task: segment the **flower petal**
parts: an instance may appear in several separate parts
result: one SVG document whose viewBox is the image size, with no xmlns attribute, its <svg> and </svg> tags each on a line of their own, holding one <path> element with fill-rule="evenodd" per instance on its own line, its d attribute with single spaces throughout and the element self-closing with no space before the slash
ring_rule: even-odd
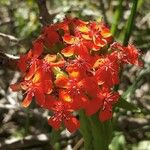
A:
<svg viewBox="0 0 150 150">
<path fill-rule="evenodd" d="M 75 37 L 68 34 L 65 34 L 63 37 L 64 42 L 66 42 L 68 44 L 74 44 L 75 40 Z"/>
<path fill-rule="evenodd" d="M 107 28 L 103 28 L 101 32 L 101 35 L 105 38 L 111 37 L 112 35 L 109 29 Z"/>
<path fill-rule="evenodd" d="M 74 132 L 80 127 L 80 123 L 79 122 L 75 117 L 72 117 L 69 119 L 64 120 L 64 123 L 69 132 Z"/>
<path fill-rule="evenodd" d="M 87 34 L 83 34 L 81 35 L 83 39 L 84 38 L 86 40 L 91 40 L 91 37 Z"/>
<path fill-rule="evenodd" d="M 58 56 L 54 55 L 47 54 L 44 58 L 44 59 L 47 63 L 54 62 L 56 61 L 57 57 Z"/>
<path fill-rule="evenodd" d="M 109 120 L 112 118 L 112 112 L 110 104 L 109 106 L 107 106 L 103 111 L 102 109 L 99 115 L 100 122 L 101 121 L 103 122 Z"/>
<path fill-rule="evenodd" d="M 74 46 L 69 46 L 65 48 L 60 52 L 66 57 L 69 57 L 73 55 L 74 55 Z"/>
<path fill-rule="evenodd" d="M 85 104 L 85 110 L 87 115 L 90 116 L 97 112 L 102 106 L 102 101 L 100 99 L 96 98 L 97 99 L 94 99 L 88 102 L 86 106 Z"/>
<path fill-rule="evenodd" d="M 42 90 L 40 89 L 36 89 L 34 93 L 35 98 L 37 103 L 41 106 L 43 106 L 45 102 L 45 96 Z"/>
<path fill-rule="evenodd" d="M 106 40 L 101 38 L 102 37 L 93 37 L 93 41 L 96 46 L 98 46 L 102 47 L 106 45 L 107 43 L 107 41 Z"/>
<path fill-rule="evenodd" d="M 33 76 L 35 72 L 37 67 L 36 62 L 33 62 L 29 69 L 29 72 L 26 74 L 25 79 L 26 80 L 30 80 Z"/>
<path fill-rule="evenodd" d="M 42 41 L 38 40 L 36 40 L 33 44 L 33 50 L 32 48 L 33 52 L 33 57 L 37 58 L 42 54 L 43 50 L 43 45 Z"/>
<path fill-rule="evenodd" d="M 57 87 L 63 88 L 67 88 L 67 84 L 69 80 L 70 79 L 64 76 L 61 76 L 55 80 L 55 83 Z"/>
<path fill-rule="evenodd" d="M 37 70 L 39 71 L 35 71 L 37 72 L 35 73 L 33 78 L 32 81 L 34 83 L 40 82 L 42 78 L 42 74 L 41 70 Z"/>
<path fill-rule="evenodd" d="M 21 85 L 20 83 L 15 83 L 17 84 L 11 84 L 10 87 L 12 90 L 13 91 L 17 91 L 22 90 Z"/>
<path fill-rule="evenodd" d="M 54 116 L 52 118 L 51 116 L 48 120 L 48 124 L 54 128 L 54 129 L 58 130 L 59 129 L 61 125 L 61 121 Z"/>
<path fill-rule="evenodd" d="M 25 98 L 22 103 L 23 107 L 28 107 L 30 104 L 32 100 L 32 93 L 30 92 L 28 93 L 27 94 Z"/>
<path fill-rule="evenodd" d="M 26 69 L 27 70 L 26 57 L 27 56 L 20 56 L 20 60 L 19 58 L 17 65 L 21 71 L 21 72 L 25 73 Z"/>
<path fill-rule="evenodd" d="M 45 103 L 44 103 L 43 107 L 50 110 L 54 110 L 53 109 L 56 104 L 56 102 L 58 102 L 56 97 L 55 97 L 51 95 L 46 95 L 45 99 Z"/>
<path fill-rule="evenodd" d="M 88 27 L 85 25 L 80 25 L 77 27 L 80 32 L 84 33 L 88 33 L 90 31 Z"/>
<path fill-rule="evenodd" d="M 71 102 L 72 100 L 72 99 L 68 93 L 67 91 L 63 90 L 62 89 L 59 93 L 59 95 L 60 99 L 61 99 L 65 102 Z"/>
<path fill-rule="evenodd" d="M 47 80 L 43 81 L 43 89 L 44 93 L 49 94 L 52 92 L 52 86 L 53 88 L 52 81 L 50 80 Z"/>
</svg>

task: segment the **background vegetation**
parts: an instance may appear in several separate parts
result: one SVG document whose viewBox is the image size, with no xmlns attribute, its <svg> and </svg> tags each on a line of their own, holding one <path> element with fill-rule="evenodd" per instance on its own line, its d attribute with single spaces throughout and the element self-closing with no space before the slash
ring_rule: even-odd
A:
<svg viewBox="0 0 150 150">
<path fill-rule="evenodd" d="M 79 132 L 72 134 L 63 129 L 57 132 L 53 131 L 47 123 L 48 112 L 40 109 L 34 104 L 27 109 L 24 108 L 20 105 L 22 97 L 22 93 L 13 93 L 9 88 L 10 83 L 16 82 L 20 77 L 19 72 L 12 69 L 10 62 L 6 58 L 6 53 L 11 55 L 17 56 L 28 51 L 31 46 L 33 40 L 38 36 L 43 25 L 44 25 L 48 22 L 50 23 L 60 21 L 67 15 L 78 17 L 85 20 L 98 20 L 102 18 L 111 29 L 112 32 L 117 40 L 125 44 L 128 40 L 128 34 L 130 38 L 129 42 L 135 44 L 141 51 L 143 55 L 142 58 L 145 64 L 143 68 L 127 66 L 125 66 L 125 71 L 123 72 L 121 77 L 122 83 L 119 88 L 119 92 L 124 94 L 127 100 L 136 105 L 139 109 L 134 111 L 119 109 L 115 109 L 114 118 L 114 137 L 109 150 L 150 150 L 150 101 L 150 31 L 150 0 L 76 0 L 72 1 L 68 0 L 47 0 L 45 6 L 44 0 L 28 0 L 24 1 L 20 0 L 0 0 L 0 149 L 4 150 L 17 149 L 30 149 L 35 150 L 54 149 L 65 149 L 69 150 L 74 149 L 82 149 L 84 142 Z M 136 4 L 137 2 L 137 10 L 134 11 L 132 6 Z M 130 17 L 132 13 L 133 18 Z M 13 57 L 14 60 L 17 57 Z"/>
</svg>

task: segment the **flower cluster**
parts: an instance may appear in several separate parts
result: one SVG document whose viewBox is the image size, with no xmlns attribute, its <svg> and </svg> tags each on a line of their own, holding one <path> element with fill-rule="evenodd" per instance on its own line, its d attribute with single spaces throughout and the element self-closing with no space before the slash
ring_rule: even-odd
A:
<svg viewBox="0 0 150 150">
<path fill-rule="evenodd" d="M 61 127 L 62 122 L 70 132 L 73 132 L 80 127 L 79 120 L 74 116 L 73 112 L 83 109 L 88 117 L 99 111 L 99 118 L 102 122 L 112 118 L 112 107 L 119 99 L 119 93 L 114 90 L 114 86 L 119 84 L 119 72 L 122 65 L 128 63 L 138 65 L 143 65 L 139 60 L 139 52 L 133 45 L 123 46 L 119 43 L 115 42 L 109 29 L 103 22 L 93 22 L 95 21 L 86 22 L 76 18 L 67 18 L 62 22 L 46 26 L 43 29 L 40 36 L 34 41 L 32 47 L 27 54 L 20 56 L 18 63 L 18 65 L 22 73 L 22 77 L 21 82 L 11 85 L 13 91 L 23 90 L 26 95 L 22 103 L 23 107 L 28 107 L 32 101 L 33 98 L 40 107 L 50 110 L 53 115 L 49 118 L 48 122 L 53 128 L 57 129 Z"/>
</svg>

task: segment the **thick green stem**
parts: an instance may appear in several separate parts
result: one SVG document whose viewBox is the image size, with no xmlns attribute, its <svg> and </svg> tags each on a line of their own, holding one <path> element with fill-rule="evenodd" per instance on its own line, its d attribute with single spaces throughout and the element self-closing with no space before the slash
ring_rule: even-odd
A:
<svg viewBox="0 0 150 150">
<path fill-rule="evenodd" d="M 92 137 L 91 129 L 90 122 L 85 114 L 83 110 L 82 109 L 79 113 L 80 119 L 80 131 L 84 139 L 84 149 L 87 150 L 93 150 L 93 146 L 92 141 L 93 140 Z"/>
<path fill-rule="evenodd" d="M 111 141 L 112 137 L 112 125 L 110 120 L 103 123 L 99 121 L 98 114 L 96 114 L 90 117 L 87 117 L 84 112 L 85 111 L 80 111 L 79 113 L 81 126 L 80 129 L 81 134 L 83 135 L 84 141 L 84 149 L 87 150 L 108 150 L 108 147 Z"/>
<path fill-rule="evenodd" d="M 89 118 L 91 125 L 92 134 L 93 138 L 93 144 L 94 150 L 108 150 L 108 147 L 111 141 L 112 137 L 112 127 L 111 122 L 110 120 L 106 122 L 103 123 L 99 121 L 98 116 L 96 113 L 95 115 L 94 115 Z"/>
<path fill-rule="evenodd" d="M 125 32 L 123 41 L 123 45 L 125 45 L 125 47 L 128 43 L 129 39 L 131 35 L 133 26 L 136 13 L 137 8 L 138 0 L 133 0 L 133 5 L 132 6 L 131 13 L 127 22 L 127 24 Z"/>
</svg>

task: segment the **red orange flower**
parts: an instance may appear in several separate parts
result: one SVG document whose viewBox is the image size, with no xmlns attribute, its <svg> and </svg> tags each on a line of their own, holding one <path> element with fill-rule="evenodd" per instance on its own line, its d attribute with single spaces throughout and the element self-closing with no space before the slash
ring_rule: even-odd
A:
<svg viewBox="0 0 150 150">
<path fill-rule="evenodd" d="M 62 22 L 44 27 L 41 34 L 38 39 L 33 42 L 33 46 L 27 54 L 21 56 L 18 65 L 22 73 L 22 79 L 20 83 L 11 85 L 11 87 L 14 91 L 23 90 L 26 95 L 23 101 L 23 107 L 28 107 L 34 97 L 37 104 L 41 107 L 49 110 L 54 114 L 49 118 L 48 122 L 54 129 L 59 129 L 62 123 L 63 123 L 70 132 L 73 132 L 79 128 L 79 122 L 72 113 L 81 109 L 85 110 L 87 115 L 93 115 L 99 111 L 99 118 L 101 122 L 111 119 L 113 114 L 112 109 L 113 105 L 119 100 L 119 93 L 113 90 L 115 85 L 119 83 L 119 75 L 120 67 L 125 63 L 140 65 L 142 64 L 139 58 L 139 52 L 133 45 L 123 46 L 118 43 L 113 41 L 113 38 L 109 29 L 102 21 L 98 23 L 93 21 L 87 22 L 81 20 L 77 18 L 68 17 Z"/>
<path fill-rule="evenodd" d="M 15 84 L 11 85 L 12 90 L 16 91 L 17 90 L 24 90 L 26 94 L 26 96 L 23 101 L 22 105 L 25 107 L 28 107 L 30 104 L 32 100 L 32 97 L 35 97 L 36 102 L 41 106 L 43 106 L 43 105 L 45 101 L 45 94 L 50 94 L 52 90 L 52 83 L 50 79 L 47 75 L 42 72 L 42 70 L 37 70 L 33 77 L 29 80 L 25 80 L 18 84 Z"/>
<path fill-rule="evenodd" d="M 100 91 L 96 98 L 93 99 L 87 103 L 85 108 L 87 115 L 92 115 L 98 111 L 99 110 L 100 110 L 99 117 L 99 118 L 102 122 L 108 120 L 112 118 L 112 105 L 116 103 L 118 101 L 119 97 L 119 96 L 118 92 L 112 92 L 105 89 L 105 90 Z"/>
<path fill-rule="evenodd" d="M 49 124 L 55 129 L 59 129 L 61 125 L 62 121 L 63 122 L 67 129 L 71 132 L 77 131 L 76 130 L 79 128 L 80 124 L 79 126 L 79 121 L 71 114 L 74 110 L 71 107 L 69 103 L 59 100 L 55 100 L 53 97 L 49 96 L 47 96 L 45 103 L 45 107 L 48 109 L 53 111 L 53 116 L 50 117 L 48 121 Z"/>
</svg>

